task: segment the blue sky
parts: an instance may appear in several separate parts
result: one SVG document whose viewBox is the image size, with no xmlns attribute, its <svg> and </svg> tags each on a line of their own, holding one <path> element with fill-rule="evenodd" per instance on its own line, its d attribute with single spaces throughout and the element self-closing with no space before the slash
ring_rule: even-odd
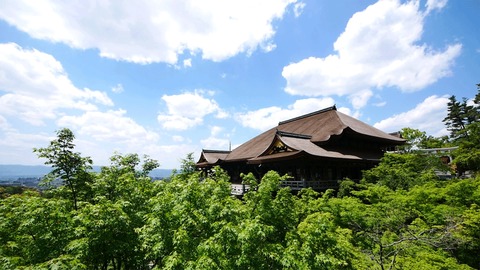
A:
<svg viewBox="0 0 480 270">
<path fill-rule="evenodd" d="M 197 159 L 203 148 L 225 150 L 239 145 L 281 121 L 336 104 L 339 110 L 387 132 L 397 131 L 404 127 L 416 128 L 434 136 L 447 135 L 442 119 L 446 116 L 448 96 L 473 98 L 476 93 L 476 84 L 480 82 L 480 0 L 369 1 L 347 0 L 322 0 L 136 1 L 54 1 L 0 0 L 0 164 L 43 164 L 32 152 L 33 147 L 45 147 L 55 136 L 55 131 L 67 126 L 75 132 L 78 152 L 93 158 L 95 165 L 107 165 L 113 153 L 136 153 L 157 159 L 164 169 L 177 168 L 181 159 L 193 151 Z"/>
</svg>

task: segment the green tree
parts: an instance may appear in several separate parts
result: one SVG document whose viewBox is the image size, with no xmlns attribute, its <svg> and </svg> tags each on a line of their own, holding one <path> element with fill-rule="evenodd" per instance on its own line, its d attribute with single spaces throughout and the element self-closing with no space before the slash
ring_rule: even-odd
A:
<svg viewBox="0 0 480 270">
<path fill-rule="evenodd" d="M 464 132 L 467 126 L 473 123 L 480 121 L 480 84 L 477 84 L 477 93 L 473 100 L 473 105 L 469 105 L 468 99 L 464 97 L 461 102 L 457 101 L 456 97 L 453 95 L 449 98 L 449 102 L 447 104 L 448 109 L 448 113 L 443 122 L 446 124 L 447 128 L 451 133 L 451 137 L 455 140 L 464 138 L 468 138 L 469 134 L 470 133 Z"/>
<path fill-rule="evenodd" d="M 417 149 L 439 148 L 444 147 L 451 146 L 448 136 L 436 137 L 427 135 L 426 132 L 411 128 L 405 127 L 407 128 L 403 128 L 400 132 L 403 138 L 407 141 L 406 145 L 398 147 L 402 150 L 406 152 L 410 152 Z"/>
<path fill-rule="evenodd" d="M 308 208 L 307 205 L 316 205 L 316 193 L 310 190 L 303 191 L 301 197 L 294 196 L 288 188 L 280 188 L 280 181 L 285 178 L 274 172 L 268 172 L 258 183 L 257 189 L 249 192 L 240 200 L 230 195 L 231 189 L 228 177 L 218 166 L 208 178 L 202 178 L 198 171 L 187 176 L 183 175 L 174 175 L 170 182 L 158 182 L 160 190 L 151 201 L 152 211 L 146 215 L 147 223 L 141 230 L 141 236 L 148 260 L 154 263 L 154 269 L 295 269 L 299 267 L 306 269 L 354 269 L 354 262 L 361 253 L 350 242 L 351 236 L 348 229 L 343 229 L 336 225 L 330 215 L 318 212 L 315 207 Z"/>
<path fill-rule="evenodd" d="M 65 249 L 69 241 L 73 239 L 73 217 L 66 200 L 59 198 L 42 198 L 38 192 L 26 192 L 20 195 L 13 195 L 5 199 L 2 199 L 0 205 L 0 269 L 17 269 L 25 267 L 30 267 L 38 269 L 51 264 L 55 261 L 59 264 L 59 257 L 63 260 L 72 262 L 71 266 L 76 265 L 81 268 L 81 263 L 73 263 L 75 259 L 65 254 Z"/>
<path fill-rule="evenodd" d="M 462 213 L 462 219 L 462 225 L 461 223 L 462 230 L 459 231 L 457 235 L 461 240 L 461 243 L 456 251 L 456 255 L 463 261 L 474 267 L 480 263 L 479 257 L 472 254 L 480 254 L 480 207 L 476 204 L 472 204 L 470 208 Z"/>
<path fill-rule="evenodd" d="M 403 154 L 386 154 L 378 166 L 364 173 L 364 178 L 359 184 L 347 179 L 341 183 L 341 191 L 326 190 L 320 193 L 307 188 L 294 195 L 291 190 L 279 185 L 286 178 L 271 170 L 258 180 L 251 174 L 243 176 L 243 182 L 253 184 L 252 189 L 240 199 L 231 196 L 231 187 L 227 173 L 217 166 L 207 178 L 194 170 L 192 154 L 183 160 L 180 172 L 174 173 L 169 181 L 153 181 L 147 174 L 159 164 L 148 157 L 141 158 L 136 154 L 113 154 L 110 166 L 103 167 L 100 173 L 89 173 L 90 180 L 79 186 L 78 209 L 73 210 L 69 203 L 73 197 L 45 196 L 41 193 L 29 190 L 0 198 L 0 269 L 273 269 L 471 269 L 479 266 L 480 211 L 480 177 L 439 181 L 433 172 L 439 165 L 441 160 L 411 151 Z M 463 151 L 476 149 L 477 123 L 469 123 L 464 131 L 469 133 L 471 146 L 465 139 Z M 49 153 L 51 164 L 56 166 L 61 155 L 52 147 L 51 151 L 43 150 L 39 153 Z M 71 144 L 62 155 L 80 157 Z M 59 169 L 57 178 L 66 173 L 63 169 Z M 75 180 L 76 173 L 67 173 Z"/>
<path fill-rule="evenodd" d="M 148 175 L 151 171 L 159 166 L 158 162 L 145 155 L 142 163 L 142 161 L 137 154 L 129 154 L 123 155 L 116 153 L 110 158 L 111 162 L 110 166 L 102 167 L 100 172 L 92 184 L 93 192 L 97 199 L 104 197 L 114 202 L 120 200 L 135 201 L 137 206 L 146 205 L 146 201 L 154 194 L 155 190 L 152 180 Z"/>
<path fill-rule="evenodd" d="M 451 146 L 448 136 L 435 137 L 430 135 L 429 135 L 420 143 L 420 147 L 425 149 L 432 148 L 439 148 Z"/>
<path fill-rule="evenodd" d="M 76 240 L 71 242 L 69 246 L 71 252 L 81 259 L 89 268 L 133 269 L 146 269 L 148 262 L 142 249 L 138 230 L 145 225 L 144 216 L 151 211 L 149 203 L 150 198 L 158 191 L 148 174 L 152 170 L 158 166 L 158 162 L 146 156 L 141 160 L 137 154 L 129 154 L 123 155 L 116 153 L 111 158 L 110 166 L 102 167 L 101 172 L 97 174 L 92 184 L 93 199 L 84 205 L 79 211 L 75 219 L 76 223 Z"/>
<path fill-rule="evenodd" d="M 143 163 L 138 154 L 129 154 L 123 155 L 119 153 L 116 153 L 110 158 L 111 162 L 109 169 L 116 170 L 120 173 L 133 173 L 137 177 L 147 177 L 150 172 L 155 169 L 161 165 L 156 160 L 152 159 L 147 155 L 143 155 Z"/>
<path fill-rule="evenodd" d="M 458 136 L 457 133 L 465 128 L 465 113 L 462 109 L 466 106 L 462 106 L 462 104 L 458 101 L 457 100 L 455 95 L 453 95 L 449 98 L 449 102 L 447 104 L 448 109 L 448 113 L 447 115 L 443 120 L 443 121 L 447 127 L 447 130 L 449 130 L 452 138 L 456 138 Z"/>
<path fill-rule="evenodd" d="M 456 164 L 458 172 L 460 175 L 467 170 L 471 170 L 476 172 L 480 172 L 480 121 L 475 123 L 469 124 L 463 132 L 468 139 L 462 140 L 459 143 L 459 148 L 455 152 L 455 157 L 452 163 Z"/>
<path fill-rule="evenodd" d="M 92 179 L 92 175 L 87 171 L 91 170 L 92 160 L 88 157 L 82 157 L 79 152 L 74 152 L 75 145 L 73 142 L 75 137 L 72 131 L 66 128 L 57 131 L 57 139 L 51 141 L 49 146 L 44 148 L 34 148 L 34 152 L 37 153 L 38 157 L 46 159 L 45 164 L 47 165 L 51 165 L 53 169 L 50 174 L 43 180 L 48 183 L 58 178 L 60 178 L 68 188 L 73 204 L 74 209 L 78 211 L 78 204 L 79 196 L 86 195 L 88 192 L 88 185 Z"/>
<path fill-rule="evenodd" d="M 448 106 L 449 113 L 444 121 L 451 132 L 451 136 L 459 147 L 455 152 L 453 163 L 457 166 L 458 174 L 461 175 L 467 170 L 480 171 L 480 88 L 480 84 L 477 84 L 477 94 L 472 100 L 473 105 L 469 105 L 469 102 L 467 98 L 463 98 L 463 104 L 456 101 L 454 96 L 451 97 Z"/>
<path fill-rule="evenodd" d="M 172 174 L 184 179 L 189 178 L 196 170 L 196 162 L 195 164 L 193 153 L 188 153 L 186 157 L 186 158 L 180 160 L 180 170 L 173 170 Z"/>
<path fill-rule="evenodd" d="M 473 101 L 474 101 L 474 105 L 475 104 L 478 106 L 480 106 L 480 83 L 476 85 L 477 87 L 477 93 Z M 477 111 L 480 111 L 480 108 L 478 107 L 476 107 Z"/>
<path fill-rule="evenodd" d="M 188 175 L 184 174 L 174 175 L 169 182 L 157 182 L 159 192 L 150 200 L 151 210 L 146 216 L 146 224 L 140 231 L 141 237 L 146 254 L 146 258 L 153 263 L 156 269 L 185 269 L 202 268 L 197 265 L 202 265 L 206 268 L 230 269 L 235 262 L 236 246 L 236 229 L 232 229 L 242 216 L 239 212 L 241 202 L 230 195 L 231 189 L 227 174 L 217 167 L 214 174 L 204 180 L 197 171 Z"/>
<path fill-rule="evenodd" d="M 350 229 L 342 228 L 335 224 L 333 216 L 329 213 L 316 212 L 306 217 L 298 226 L 297 229 L 291 232 L 287 235 L 288 243 L 282 260 L 284 269 L 357 269 L 358 265 L 355 265 L 354 261 L 360 252 L 351 243 L 352 237 L 352 233 Z"/>
<path fill-rule="evenodd" d="M 439 178 L 435 175 L 435 170 L 448 171 L 449 169 L 441 161 L 437 156 L 433 155 L 418 153 L 407 153 L 403 154 L 393 153 L 387 153 L 381 160 L 380 164 L 371 170 L 364 171 L 362 181 L 370 183 L 377 183 L 381 185 L 384 185 L 394 190 L 401 189 L 408 189 L 416 185 L 419 185 Z"/>
<path fill-rule="evenodd" d="M 478 260 L 475 255 L 459 248 L 464 243 L 470 238 L 461 239 L 457 234 L 463 231 L 462 226 L 462 214 L 468 206 L 477 202 L 478 182 L 461 180 L 449 182 L 430 181 L 424 185 L 415 186 L 408 191 L 402 190 L 395 191 L 383 186 L 372 184 L 359 184 L 349 197 L 335 198 L 325 201 L 324 212 L 332 213 L 336 224 L 343 228 L 349 228 L 352 232 L 352 243 L 366 255 L 361 262 L 368 266 L 368 258 L 376 265 L 362 268 L 375 269 L 471 269 L 465 263 L 475 266 L 476 262 L 470 260 Z M 461 259 L 459 253 L 466 257 Z"/>
<path fill-rule="evenodd" d="M 400 146 L 402 147 L 404 151 L 408 152 L 412 150 L 422 148 L 422 144 L 427 138 L 427 136 L 425 132 L 419 131 L 421 130 L 405 127 L 407 128 L 403 128 L 400 132 L 403 139 L 404 138 L 407 142 L 408 143 L 404 146 Z"/>
<path fill-rule="evenodd" d="M 125 269 L 146 269 L 148 262 L 143 259 L 143 254 L 137 251 L 140 247 L 137 234 L 135 231 L 135 225 L 130 216 L 124 210 L 124 204 L 129 204 L 123 201 L 113 202 L 105 200 L 92 204 L 88 204 L 81 208 L 75 219 L 76 224 L 75 231 L 75 240 L 71 241 L 68 246 L 69 252 L 80 259 L 89 269 L 112 269 L 116 270 Z"/>
</svg>

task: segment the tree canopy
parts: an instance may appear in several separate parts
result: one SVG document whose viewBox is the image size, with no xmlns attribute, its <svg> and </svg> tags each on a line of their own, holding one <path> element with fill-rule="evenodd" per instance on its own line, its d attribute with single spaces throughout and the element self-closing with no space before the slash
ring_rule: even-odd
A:
<svg viewBox="0 0 480 270">
<path fill-rule="evenodd" d="M 450 133 L 451 138 L 455 139 L 455 140 L 467 138 L 470 134 L 466 131 L 467 127 L 471 124 L 480 122 L 480 84 L 477 84 L 477 93 L 469 102 L 469 99 L 465 97 L 462 98 L 462 102 L 458 101 L 455 95 L 451 96 L 447 105 L 448 107 L 448 113 L 443 121 L 446 125 Z"/>
<path fill-rule="evenodd" d="M 455 269 L 473 269 L 479 265 L 480 241 L 480 178 L 454 179 L 447 181 L 438 180 L 432 172 L 437 163 L 425 159 L 415 153 L 387 155 L 378 167 L 365 173 L 365 178 L 359 183 L 344 179 L 339 191 L 329 190 L 319 193 L 307 188 L 294 195 L 289 188 L 280 188 L 280 182 L 286 178 L 272 171 L 257 179 L 251 175 L 244 175 L 245 181 L 255 185 L 242 199 L 232 197 L 229 176 L 218 167 L 207 177 L 192 168 L 192 154 L 186 157 L 180 170 L 164 181 L 152 181 L 147 173 L 159 164 L 148 157 L 141 158 L 136 154 L 113 154 L 110 164 L 97 173 L 87 171 L 88 159 L 75 152 L 71 133 L 63 129 L 47 150 L 36 150 L 53 165 L 53 174 L 62 179 L 62 185 L 46 192 L 27 190 L 23 193 L 4 195 L 0 202 L 0 269 L 7 269 Z M 77 195 L 76 208 L 72 203 L 73 197 L 67 181 L 71 181 Z M 85 178 L 77 177 L 76 172 L 89 174 L 88 182 L 72 183 Z M 64 160 L 75 160 L 70 164 L 63 165 Z"/>
<path fill-rule="evenodd" d="M 232 197 L 229 175 L 217 166 L 208 176 L 195 169 L 193 154 L 187 155 L 178 171 L 174 171 L 169 179 L 154 181 L 147 175 L 160 164 L 148 156 L 114 153 L 110 164 L 97 173 L 91 171 L 92 160 L 75 151 L 74 134 L 70 129 L 61 129 L 47 147 L 33 150 L 53 168 L 42 183 L 50 188 L 42 191 L 28 189 L 0 188 L 0 269 L 286 269 L 476 269 L 480 263 L 480 142 L 480 85 L 476 85 L 479 92 L 473 99 L 450 97 L 447 116 L 444 121 L 451 134 L 447 137 L 435 138 L 417 129 L 405 128 L 400 133 L 410 143 L 399 152 L 385 154 L 378 166 L 364 172 L 360 183 L 345 179 L 340 182 L 340 189 L 320 192 L 305 188 L 296 195 L 279 184 L 286 178 L 271 170 L 258 180 L 251 174 L 243 175 L 244 182 L 251 185 L 250 191 L 241 198 Z M 452 164 L 443 164 L 438 156 L 426 154 L 417 149 L 457 146 Z M 437 177 L 438 171 L 455 169 L 463 177 L 442 180 Z M 468 170 L 478 173 L 467 177 L 461 173 Z"/>
<path fill-rule="evenodd" d="M 444 121 L 451 132 L 450 136 L 455 144 L 459 147 L 455 154 L 454 163 L 457 167 L 459 174 L 469 170 L 479 172 L 480 170 L 480 84 L 477 84 L 477 93 L 474 98 L 468 99 L 464 97 L 462 103 L 456 101 L 455 96 L 451 96 L 448 105 L 448 114 Z"/>
</svg>

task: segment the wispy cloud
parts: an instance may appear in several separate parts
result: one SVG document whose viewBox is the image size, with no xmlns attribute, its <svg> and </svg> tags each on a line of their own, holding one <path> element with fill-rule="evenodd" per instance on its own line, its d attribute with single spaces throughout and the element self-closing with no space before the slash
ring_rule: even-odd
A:
<svg viewBox="0 0 480 270">
<path fill-rule="evenodd" d="M 432 10 L 439 9 L 437 10 L 443 9 L 446 5 L 448 1 L 449 0 L 427 0 L 427 1 L 426 5 L 427 9 L 426 13 L 430 13 Z"/>
<path fill-rule="evenodd" d="M 294 4 L 294 13 L 295 17 L 299 17 L 302 13 L 306 5 L 306 4 L 302 2 L 299 2 Z"/>
<path fill-rule="evenodd" d="M 118 84 L 110 89 L 113 91 L 111 92 L 116 93 L 122 93 L 124 90 L 123 85 L 119 83 L 120 84 Z"/>
</svg>

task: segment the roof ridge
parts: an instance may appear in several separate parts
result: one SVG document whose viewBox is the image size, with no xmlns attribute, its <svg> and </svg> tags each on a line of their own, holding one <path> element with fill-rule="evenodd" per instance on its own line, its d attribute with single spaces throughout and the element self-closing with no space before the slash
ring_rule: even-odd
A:
<svg viewBox="0 0 480 270">
<path fill-rule="evenodd" d="M 307 139 L 311 139 L 312 137 L 311 135 L 307 135 L 303 134 L 294 133 L 282 131 L 277 129 L 276 134 L 282 136 L 296 138 Z"/>
<path fill-rule="evenodd" d="M 209 153 L 229 153 L 232 151 L 224 150 L 220 150 L 206 149 L 202 149 L 202 152 Z"/>
<path fill-rule="evenodd" d="M 337 105 L 333 105 L 333 106 L 328 107 L 320 110 L 303 115 L 290 119 L 279 122 L 278 125 L 280 125 L 288 123 L 299 120 L 305 118 L 322 113 L 333 110 L 337 111 L 336 106 Z"/>
</svg>

